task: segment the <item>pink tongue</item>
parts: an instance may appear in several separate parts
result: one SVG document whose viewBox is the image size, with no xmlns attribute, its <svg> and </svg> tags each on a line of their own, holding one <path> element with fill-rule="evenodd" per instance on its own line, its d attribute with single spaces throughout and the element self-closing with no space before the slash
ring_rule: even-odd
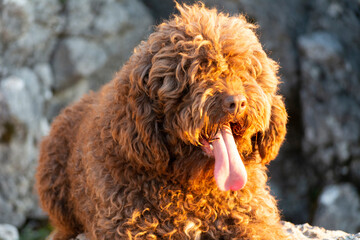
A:
<svg viewBox="0 0 360 240">
<path fill-rule="evenodd" d="M 215 160 L 215 167 L 214 171 L 215 179 L 220 190 L 225 191 L 232 190 L 236 191 L 244 187 L 246 183 L 247 179 L 247 175 L 245 167 L 238 152 L 233 135 L 229 126 L 225 126 L 217 133 L 216 137 L 217 139 L 212 143 Z"/>
</svg>

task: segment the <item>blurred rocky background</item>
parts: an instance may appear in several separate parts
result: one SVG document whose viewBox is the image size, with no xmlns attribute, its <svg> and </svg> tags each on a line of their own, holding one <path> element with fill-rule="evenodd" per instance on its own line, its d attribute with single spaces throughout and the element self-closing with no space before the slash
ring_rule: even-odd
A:
<svg viewBox="0 0 360 240">
<path fill-rule="evenodd" d="M 287 139 L 278 158 L 270 165 L 271 189 L 277 197 L 285 219 L 294 223 L 309 223 L 329 229 L 340 229 L 351 233 L 360 232 L 360 6 L 360 0 L 203 0 L 206 5 L 232 14 L 245 13 L 249 21 L 259 24 L 258 33 L 264 47 L 272 58 L 280 62 L 282 83 L 280 91 L 286 98 L 286 104 L 290 115 Z M 22 239 L 29 239 L 30 229 L 39 227 L 37 222 L 47 221 L 44 213 L 38 208 L 36 196 L 33 188 L 39 141 L 48 131 L 52 120 L 61 109 L 91 89 L 95 90 L 111 79 L 113 75 L 129 57 L 134 47 L 152 31 L 153 27 L 174 12 L 174 1 L 168 0 L 0 0 L 0 239 L 18 239 L 18 227 Z M 178 2 L 194 3 L 192 0 L 182 1 Z M 40 235 L 30 239 L 41 239 Z M 8 238 L 1 237 L 8 232 Z"/>
</svg>

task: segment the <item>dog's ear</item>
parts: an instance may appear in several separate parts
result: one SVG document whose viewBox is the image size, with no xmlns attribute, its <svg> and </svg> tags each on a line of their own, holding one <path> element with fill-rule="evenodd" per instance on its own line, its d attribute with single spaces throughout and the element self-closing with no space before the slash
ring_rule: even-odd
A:
<svg viewBox="0 0 360 240">
<path fill-rule="evenodd" d="M 130 60 L 115 77 L 116 103 L 108 107 L 114 109 L 114 116 L 112 122 L 112 136 L 118 144 L 119 151 L 124 152 L 129 163 L 136 169 L 153 170 L 158 173 L 165 173 L 169 159 L 169 155 L 162 130 L 161 114 L 160 107 L 155 100 L 151 98 L 151 91 L 156 91 L 156 89 L 150 89 L 147 84 L 149 79 L 149 72 L 151 68 L 151 60 L 146 51 L 141 49 L 141 44 Z"/>
<path fill-rule="evenodd" d="M 277 95 L 273 97 L 273 103 L 271 108 L 271 112 L 270 123 L 268 129 L 263 132 L 258 134 L 257 138 L 258 150 L 263 164 L 267 164 L 277 156 L 280 147 L 285 137 L 286 132 L 287 114 L 284 103 L 281 96 Z"/>
</svg>

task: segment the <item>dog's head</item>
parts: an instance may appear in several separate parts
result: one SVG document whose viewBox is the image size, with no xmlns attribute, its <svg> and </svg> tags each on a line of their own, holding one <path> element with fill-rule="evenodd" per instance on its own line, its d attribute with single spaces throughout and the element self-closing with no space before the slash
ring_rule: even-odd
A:
<svg viewBox="0 0 360 240">
<path fill-rule="evenodd" d="M 211 159 L 215 158 L 215 176 L 221 190 L 240 189 L 246 183 L 246 173 L 243 162 L 250 153 L 258 152 L 264 164 L 276 157 L 286 131 L 285 127 L 287 116 L 282 99 L 277 93 L 278 79 L 277 75 L 278 65 L 265 54 L 254 32 L 255 26 L 247 22 L 243 16 L 230 17 L 215 10 L 210 10 L 201 5 L 187 6 L 176 5 L 180 13 L 169 21 L 159 25 L 154 33 L 150 35 L 148 41 L 141 43 L 120 75 L 119 86 L 137 116 L 133 118 L 137 134 L 136 138 L 144 145 L 135 149 L 136 154 L 153 156 L 152 160 L 147 159 L 145 165 L 157 165 L 156 170 L 165 169 L 172 159 L 184 161 L 201 152 Z"/>
</svg>

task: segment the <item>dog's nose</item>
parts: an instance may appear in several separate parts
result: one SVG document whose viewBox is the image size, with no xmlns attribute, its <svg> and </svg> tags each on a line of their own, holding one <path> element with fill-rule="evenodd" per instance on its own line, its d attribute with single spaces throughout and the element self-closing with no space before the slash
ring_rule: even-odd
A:
<svg viewBox="0 0 360 240">
<path fill-rule="evenodd" d="M 226 97 L 223 102 L 223 109 L 231 114 L 236 114 L 241 112 L 244 111 L 247 105 L 247 101 L 244 95 L 232 95 Z"/>
</svg>

